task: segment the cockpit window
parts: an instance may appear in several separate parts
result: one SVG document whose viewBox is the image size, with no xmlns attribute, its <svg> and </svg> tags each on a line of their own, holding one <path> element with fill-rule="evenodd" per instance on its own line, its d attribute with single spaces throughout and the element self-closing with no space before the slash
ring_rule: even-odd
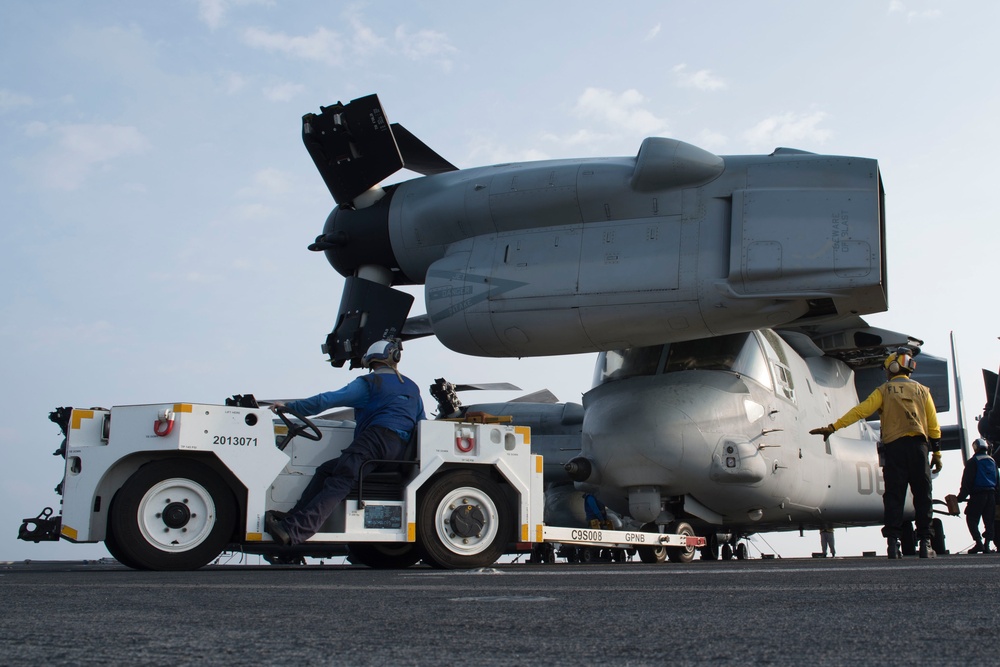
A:
<svg viewBox="0 0 1000 667">
<path fill-rule="evenodd" d="M 757 339 L 751 332 L 716 337 L 649 347 L 631 348 L 624 350 L 603 352 L 599 355 L 594 380 L 594 386 L 604 383 L 637 376 L 688 370 L 729 370 L 750 377 L 771 388 L 771 380 L 766 361 Z"/>
<path fill-rule="evenodd" d="M 632 348 L 621 350 L 602 352 L 598 356 L 593 383 L 594 387 L 604 383 L 625 379 L 631 377 L 656 374 L 664 345 Z"/>
</svg>

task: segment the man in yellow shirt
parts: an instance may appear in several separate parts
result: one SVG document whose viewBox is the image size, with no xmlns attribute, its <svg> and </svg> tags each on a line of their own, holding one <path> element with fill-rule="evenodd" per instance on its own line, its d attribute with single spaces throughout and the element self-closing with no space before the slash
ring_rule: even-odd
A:
<svg viewBox="0 0 1000 667">
<path fill-rule="evenodd" d="M 811 430 L 810 434 L 821 435 L 826 439 L 836 430 L 846 427 L 879 411 L 884 458 L 883 473 L 885 485 L 883 496 L 884 514 L 882 531 L 887 540 L 889 560 L 901 558 L 899 539 L 904 518 L 904 505 L 907 485 L 912 492 L 917 536 L 919 540 L 919 557 L 924 558 L 936 556 L 930 544 L 932 508 L 931 472 L 928 456 L 930 450 L 935 473 L 942 469 L 939 441 L 941 434 L 935 407 L 928 388 L 908 377 L 917 365 L 906 348 L 901 348 L 886 358 L 883 364 L 888 381 L 879 386 L 862 402 L 832 424 Z"/>
</svg>

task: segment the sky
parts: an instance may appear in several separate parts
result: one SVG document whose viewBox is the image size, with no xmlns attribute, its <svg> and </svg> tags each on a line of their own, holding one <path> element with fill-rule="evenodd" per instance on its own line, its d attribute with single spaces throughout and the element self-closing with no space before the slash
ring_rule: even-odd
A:
<svg viewBox="0 0 1000 667">
<path fill-rule="evenodd" d="M 253 393 L 259 398 L 305 396 L 345 385 L 357 372 L 329 367 L 319 349 L 336 318 L 344 280 L 309 245 L 334 204 L 301 142 L 301 115 L 377 92 L 388 115 L 460 168 L 531 159 L 634 155 L 645 136 L 675 137 L 721 155 L 768 154 L 777 146 L 878 159 L 886 191 L 889 312 L 868 316 L 869 324 L 921 338 L 926 352 L 948 358 L 954 331 L 968 423 L 981 412 L 985 399 L 981 369 L 1000 367 L 1000 316 L 996 307 L 995 183 L 1000 152 L 1000 99 L 995 74 L 1000 4 L 987 0 L 727 1 L 545 2 L 337 2 L 261 0 L 179 0 L 169 3 L 53 0 L 0 4 L 0 405 L 0 498 L 7 510 L 0 526 L 0 560 L 88 559 L 108 555 L 102 545 L 32 544 L 15 540 L 20 520 L 57 505 L 62 459 L 52 456 L 62 437 L 46 416 L 55 408 L 170 402 L 220 403 L 234 393 Z M 526 393 L 546 388 L 564 401 L 577 401 L 590 386 L 594 355 L 531 359 L 480 359 L 452 353 L 432 338 L 408 343 L 402 367 L 425 391 L 437 376 L 457 382 L 514 382 Z M 816 552 L 820 542 L 815 532 L 765 536 L 751 549 L 788 557 Z M 885 547 L 877 528 L 837 531 L 838 551 L 845 556 Z M 946 453 L 935 496 L 957 492 L 962 462 L 958 453 Z M 972 544 L 962 519 L 946 518 L 946 534 L 952 551 Z M 512 394 L 492 392 L 463 400 L 508 400 Z M 953 408 L 941 421 L 955 424 L 959 411 Z M 423 312 L 419 287 L 414 311 Z"/>
</svg>

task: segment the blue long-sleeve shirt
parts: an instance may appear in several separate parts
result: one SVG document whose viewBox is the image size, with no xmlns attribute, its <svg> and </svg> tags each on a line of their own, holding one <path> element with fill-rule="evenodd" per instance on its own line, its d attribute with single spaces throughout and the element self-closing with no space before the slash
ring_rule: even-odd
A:
<svg viewBox="0 0 1000 667">
<path fill-rule="evenodd" d="M 287 402 L 287 407 L 295 412 L 306 415 L 315 415 L 334 407 L 354 407 L 356 424 L 355 437 L 371 426 L 380 426 L 394 430 L 404 441 L 408 441 L 417 422 L 426 418 L 419 389 L 408 377 L 398 376 L 392 369 L 380 368 L 368 375 L 357 378 L 343 388 L 334 391 L 324 392 L 308 398 Z"/>
</svg>

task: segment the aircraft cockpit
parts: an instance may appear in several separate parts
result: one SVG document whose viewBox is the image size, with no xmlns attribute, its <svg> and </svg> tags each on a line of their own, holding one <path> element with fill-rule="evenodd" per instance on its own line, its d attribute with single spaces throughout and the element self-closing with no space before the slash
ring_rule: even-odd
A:
<svg viewBox="0 0 1000 667">
<path fill-rule="evenodd" d="M 774 355 L 771 341 L 761 341 L 754 332 L 747 332 L 653 346 L 601 352 L 596 363 L 593 387 L 629 378 L 690 370 L 714 370 L 731 371 L 750 378 L 773 390 L 771 374 L 768 369 L 768 358 Z M 768 346 L 771 354 L 765 354 L 762 344 Z"/>
</svg>

